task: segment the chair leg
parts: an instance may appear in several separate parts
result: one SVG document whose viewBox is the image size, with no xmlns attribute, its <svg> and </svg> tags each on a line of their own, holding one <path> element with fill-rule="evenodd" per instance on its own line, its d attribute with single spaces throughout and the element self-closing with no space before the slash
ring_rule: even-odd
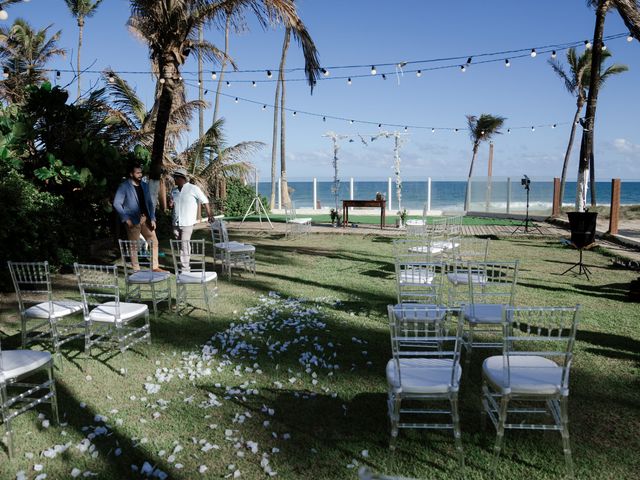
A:
<svg viewBox="0 0 640 480">
<path fill-rule="evenodd" d="M 11 461 L 13 458 L 13 442 L 11 424 L 11 420 L 7 418 L 9 412 L 7 412 L 4 406 L 7 402 L 8 396 L 6 388 L 6 384 L 4 382 L 0 384 L 0 412 L 2 416 L 2 420 L 5 428 L 5 435 L 7 439 L 7 446 L 9 458 Z"/>
<path fill-rule="evenodd" d="M 499 457 L 501 452 L 504 435 L 505 425 L 507 416 L 507 412 L 509 400 L 509 395 L 503 395 L 501 399 L 500 409 L 498 421 L 496 440 L 494 447 L 494 463 L 493 470 L 495 475 L 495 471 L 496 473 Z"/>
<path fill-rule="evenodd" d="M 211 315 L 211 311 L 209 301 L 209 299 L 207 287 L 207 283 L 202 283 L 203 293 L 203 297 L 207 311 L 208 318 L 210 319 Z"/>
<path fill-rule="evenodd" d="M 61 371 L 63 371 L 63 364 L 60 349 L 60 338 L 57 323 L 59 319 L 51 318 L 50 321 L 51 341 L 55 359 L 54 364 L 57 364 Z"/>
<path fill-rule="evenodd" d="M 574 467 L 572 457 L 570 441 L 568 425 L 568 399 L 566 396 L 561 398 L 560 402 L 561 432 L 565 461 L 567 472 L 567 477 L 571 479 L 575 478 L 574 475 Z"/>
<path fill-rule="evenodd" d="M 390 450 L 395 450 L 397 443 L 397 439 L 399 432 L 399 423 L 400 409 L 401 399 L 398 394 L 394 394 L 390 392 L 388 401 L 389 405 L 389 416 L 391 428 L 389 446 Z"/>
<path fill-rule="evenodd" d="M 85 364 L 84 368 L 85 374 L 88 370 L 88 366 L 91 355 L 92 344 L 91 339 L 91 322 L 85 321 Z"/>
<path fill-rule="evenodd" d="M 465 358 L 465 363 L 467 367 L 470 365 L 471 358 L 472 356 L 474 336 L 474 325 L 469 322 L 469 328 L 467 332 L 467 337 L 463 344 L 465 348 L 466 353 Z"/>
<path fill-rule="evenodd" d="M 127 351 L 124 340 L 124 333 L 122 329 L 122 325 L 120 323 L 116 323 L 115 327 L 118 340 L 118 345 L 122 359 L 122 365 L 121 372 L 124 377 L 127 373 L 127 369 L 128 365 L 127 366 L 126 351 Z"/>
<path fill-rule="evenodd" d="M 488 387 L 485 379 L 482 383 L 481 405 L 481 409 L 480 413 L 481 419 L 481 426 L 482 430 L 486 430 L 487 417 L 488 413 L 489 405 L 486 395 L 487 389 Z"/>
<path fill-rule="evenodd" d="M 22 329 L 21 332 L 21 341 L 22 349 L 26 349 L 27 335 L 27 321 L 25 317 L 21 316 Z"/>
<path fill-rule="evenodd" d="M 157 302 L 156 295 L 155 286 L 152 282 L 150 286 L 151 291 L 152 303 L 153 307 L 154 317 L 157 321 Z"/>
<path fill-rule="evenodd" d="M 50 399 L 52 413 L 52 417 L 56 425 L 59 425 L 59 414 L 57 402 L 57 395 L 54 376 L 53 373 L 53 365 L 51 364 L 47 370 L 49 380 L 50 384 L 50 391 L 52 395 Z"/>
<path fill-rule="evenodd" d="M 461 468 L 464 468 L 465 464 L 464 459 L 464 454 L 462 445 L 461 436 L 460 422 L 458 408 L 458 399 L 456 394 L 451 397 L 451 408 L 453 424 L 453 430 L 455 445 L 457 451 L 459 463 Z"/>
<path fill-rule="evenodd" d="M 149 314 L 148 309 L 145 315 L 145 322 L 147 333 L 147 344 L 150 345 L 151 343 L 151 331 L 150 327 Z"/>
</svg>

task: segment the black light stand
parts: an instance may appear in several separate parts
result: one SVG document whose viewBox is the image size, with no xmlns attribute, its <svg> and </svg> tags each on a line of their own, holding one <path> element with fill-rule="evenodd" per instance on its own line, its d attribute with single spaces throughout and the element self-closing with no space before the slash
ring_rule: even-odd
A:
<svg viewBox="0 0 640 480">
<path fill-rule="evenodd" d="M 530 185 L 531 181 L 527 175 L 524 175 L 521 181 L 521 185 L 525 188 L 526 192 L 526 213 L 524 221 L 513 230 L 512 235 L 518 232 L 522 229 L 525 234 L 530 232 L 530 230 L 535 230 L 542 235 L 542 232 L 538 226 L 533 223 L 529 216 L 530 198 Z"/>
</svg>

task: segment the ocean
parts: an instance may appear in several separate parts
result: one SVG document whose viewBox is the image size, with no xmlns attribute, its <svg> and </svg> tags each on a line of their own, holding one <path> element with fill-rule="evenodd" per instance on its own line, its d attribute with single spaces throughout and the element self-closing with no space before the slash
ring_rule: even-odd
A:
<svg viewBox="0 0 640 480">
<path fill-rule="evenodd" d="M 519 179 L 512 179 L 509 183 L 504 178 L 492 180 L 490 194 L 487 194 L 487 178 L 473 179 L 471 187 L 471 210 L 501 213 L 517 213 L 526 211 L 526 191 Z M 431 185 L 431 210 L 454 212 L 463 211 L 466 181 L 442 181 L 432 180 Z M 553 193 L 553 181 L 536 181 L 532 179 L 530 186 L 530 213 L 547 214 L 551 212 Z M 402 208 L 409 210 L 421 210 L 427 201 L 427 181 L 404 181 L 402 185 L 401 198 Z M 353 180 L 353 199 L 374 199 L 378 191 L 388 198 L 388 181 L 361 181 Z M 290 181 L 289 186 L 292 198 L 297 208 L 313 208 L 313 181 Z M 640 181 L 623 181 L 621 187 L 621 205 L 640 204 Z M 317 201 L 321 208 L 335 208 L 335 198 L 332 192 L 333 181 L 317 181 Z M 609 205 L 611 200 L 611 182 L 596 182 L 597 205 Z M 350 198 L 350 181 L 347 179 L 340 182 L 337 207 L 341 208 L 341 200 Z M 567 182 L 563 204 L 569 206 L 574 204 L 576 182 Z M 259 193 L 269 199 L 271 188 L 270 182 L 259 182 Z M 392 180 L 391 187 L 392 197 L 390 210 L 399 210 L 395 184 Z"/>
</svg>

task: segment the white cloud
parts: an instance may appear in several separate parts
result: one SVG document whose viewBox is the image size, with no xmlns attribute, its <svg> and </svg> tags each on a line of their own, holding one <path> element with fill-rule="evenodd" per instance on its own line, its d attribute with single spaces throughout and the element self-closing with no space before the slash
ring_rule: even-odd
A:
<svg viewBox="0 0 640 480">
<path fill-rule="evenodd" d="M 612 142 L 613 149 L 618 153 L 623 154 L 621 155 L 636 157 L 640 158 L 640 144 L 635 144 L 628 140 L 623 138 L 615 138 Z"/>
</svg>

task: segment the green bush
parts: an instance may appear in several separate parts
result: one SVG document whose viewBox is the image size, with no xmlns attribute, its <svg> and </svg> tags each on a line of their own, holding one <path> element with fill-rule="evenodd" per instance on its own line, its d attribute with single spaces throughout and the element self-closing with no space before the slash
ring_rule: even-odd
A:
<svg viewBox="0 0 640 480">
<path fill-rule="evenodd" d="M 255 196 L 255 187 L 247 185 L 243 185 L 241 181 L 237 179 L 228 179 L 226 184 L 227 196 L 223 203 L 225 216 L 232 217 L 242 216 L 246 213 L 252 202 Z M 268 209 L 268 203 L 265 197 L 261 195 L 261 200 L 264 206 Z"/>
</svg>

